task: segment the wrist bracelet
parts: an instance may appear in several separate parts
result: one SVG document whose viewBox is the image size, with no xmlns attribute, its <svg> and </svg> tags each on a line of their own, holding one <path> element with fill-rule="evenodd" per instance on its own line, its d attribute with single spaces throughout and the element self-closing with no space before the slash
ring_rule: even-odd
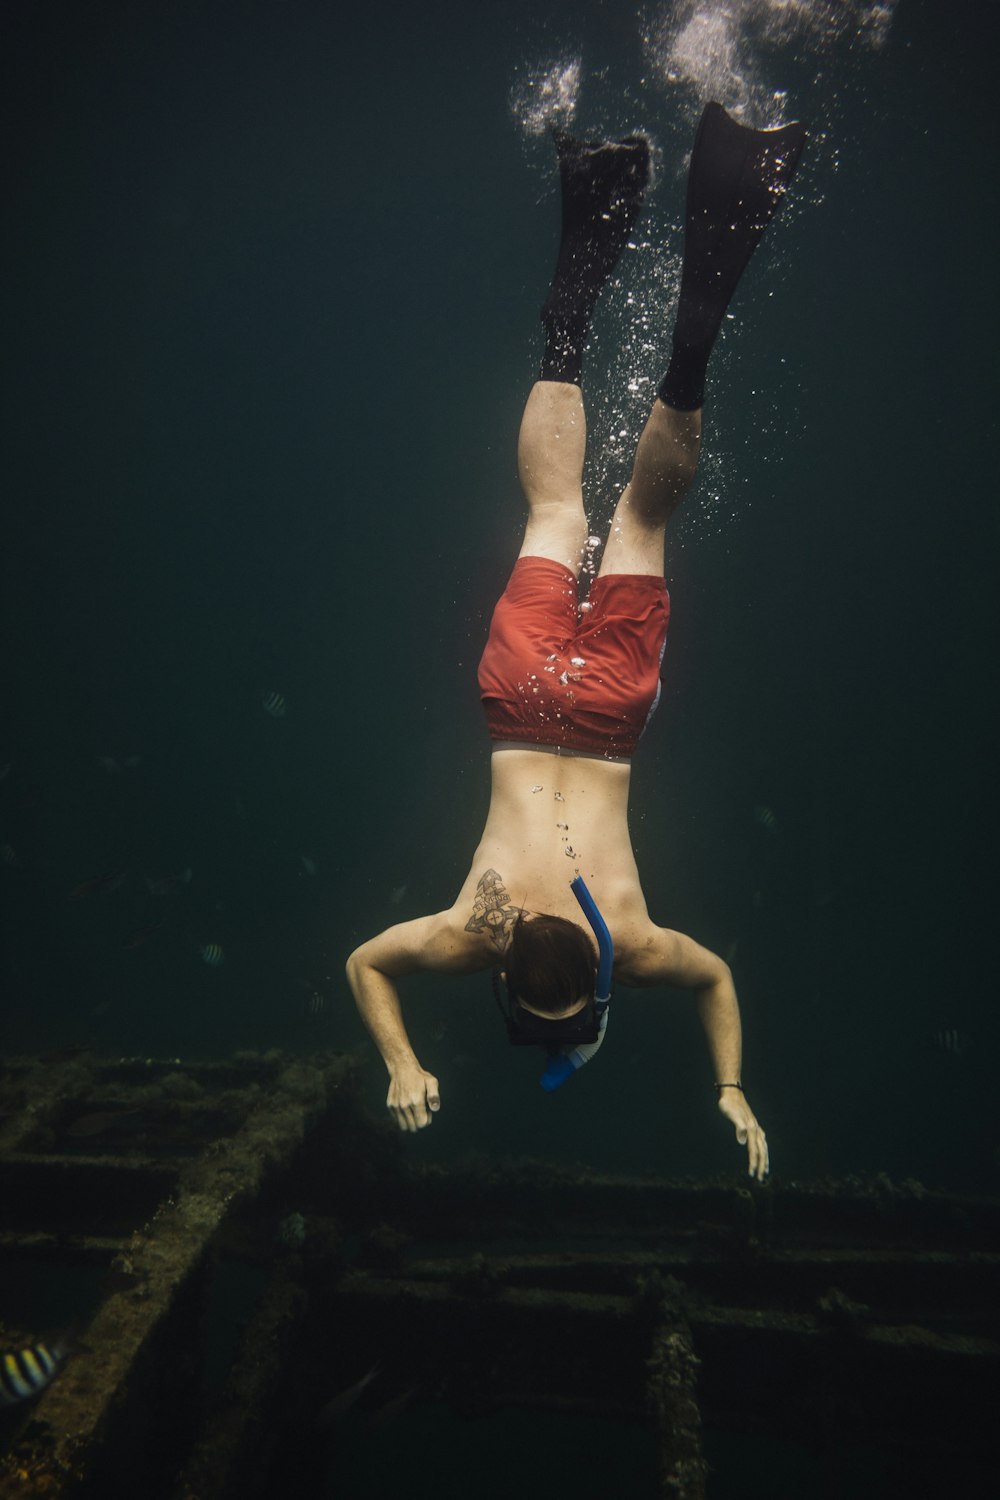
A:
<svg viewBox="0 0 1000 1500">
<path fill-rule="evenodd" d="M 738 1082 L 724 1083 L 716 1083 L 713 1085 L 717 1092 L 722 1092 L 720 1091 L 726 1088 L 734 1088 L 743 1093 L 743 1087 L 741 1083 L 737 1081 Z"/>
</svg>

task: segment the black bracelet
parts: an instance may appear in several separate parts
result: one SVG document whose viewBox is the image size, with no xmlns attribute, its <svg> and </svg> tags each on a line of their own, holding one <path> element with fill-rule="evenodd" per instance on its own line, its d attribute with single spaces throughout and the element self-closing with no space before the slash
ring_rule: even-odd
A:
<svg viewBox="0 0 1000 1500">
<path fill-rule="evenodd" d="M 741 1082 L 726 1083 L 716 1083 L 713 1085 L 717 1092 L 721 1092 L 722 1089 L 731 1087 L 743 1092 L 743 1087 Z"/>
</svg>

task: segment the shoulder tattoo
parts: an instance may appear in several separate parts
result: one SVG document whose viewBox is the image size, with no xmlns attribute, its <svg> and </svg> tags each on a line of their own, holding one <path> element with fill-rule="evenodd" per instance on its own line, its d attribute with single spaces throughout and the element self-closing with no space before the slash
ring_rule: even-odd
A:
<svg viewBox="0 0 1000 1500">
<path fill-rule="evenodd" d="M 514 923 L 521 914 L 521 909 L 512 903 L 498 872 L 492 869 L 486 871 L 478 882 L 472 916 L 465 927 L 465 931 L 486 934 L 497 952 L 503 952 L 507 945 Z"/>
</svg>

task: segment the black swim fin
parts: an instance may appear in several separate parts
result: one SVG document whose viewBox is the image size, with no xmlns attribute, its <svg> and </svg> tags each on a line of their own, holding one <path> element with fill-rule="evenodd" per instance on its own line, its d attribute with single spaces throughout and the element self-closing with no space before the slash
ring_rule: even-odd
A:
<svg viewBox="0 0 1000 1500">
<path fill-rule="evenodd" d="M 685 241 L 681 289 L 674 331 L 672 361 L 657 394 L 667 404 L 679 410 L 693 410 L 702 406 L 707 362 L 732 295 L 753 252 L 781 204 L 794 175 L 807 137 L 800 122 L 770 130 L 755 130 L 735 122 L 718 103 L 706 104 L 696 134 L 688 178 Z"/>
<path fill-rule="evenodd" d="M 562 227 L 559 255 L 550 291 L 541 313 L 547 337 L 540 378 L 579 383 L 582 363 L 582 350 L 599 293 L 614 270 L 640 209 L 650 178 L 650 147 L 644 137 L 633 135 L 618 142 L 583 141 L 554 130 L 560 170 Z"/>
</svg>

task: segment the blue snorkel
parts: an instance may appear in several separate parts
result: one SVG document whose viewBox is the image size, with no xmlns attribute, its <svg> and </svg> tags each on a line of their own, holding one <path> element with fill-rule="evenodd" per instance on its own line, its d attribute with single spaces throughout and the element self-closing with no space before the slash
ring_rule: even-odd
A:
<svg viewBox="0 0 1000 1500">
<path fill-rule="evenodd" d="M 558 1088 L 595 1054 L 603 1042 L 607 1023 L 611 992 L 611 983 L 614 953 L 612 938 L 602 916 L 582 877 L 576 876 L 570 887 L 597 939 L 599 955 L 595 993 L 595 1008 L 599 1025 L 598 1036 L 595 1042 L 568 1047 L 549 1059 L 540 1082 L 543 1089 L 550 1093 Z"/>
</svg>

